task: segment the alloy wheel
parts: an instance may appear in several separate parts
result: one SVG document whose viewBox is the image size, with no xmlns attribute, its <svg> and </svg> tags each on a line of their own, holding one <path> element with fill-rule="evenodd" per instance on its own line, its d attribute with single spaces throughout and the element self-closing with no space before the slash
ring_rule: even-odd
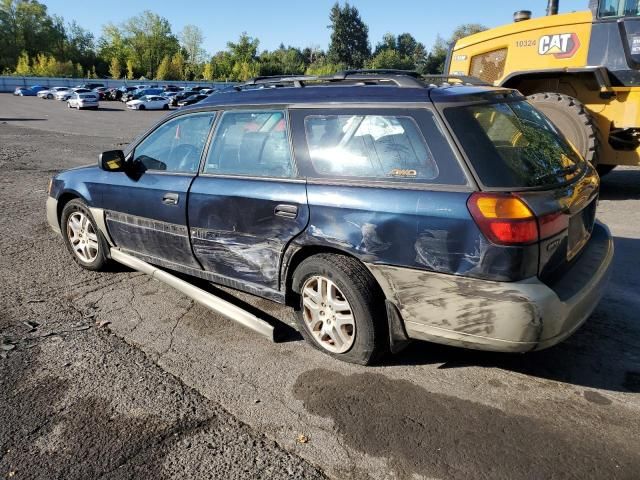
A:
<svg viewBox="0 0 640 480">
<path fill-rule="evenodd" d="M 99 244 L 97 234 L 90 219 L 82 211 L 77 211 L 68 216 L 67 223 L 67 236 L 74 254 L 83 262 L 88 263 L 92 263 L 97 257 L 99 248 Z"/>
<path fill-rule="evenodd" d="M 303 318 L 306 325 L 318 344 L 328 351 L 339 354 L 348 351 L 354 343 L 356 330 L 355 319 L 350 305 L 345 296 L 335 283 L 323 276 L 311 276 L 305 283 L 302 289 L 302 296 Z"/>
</svg>

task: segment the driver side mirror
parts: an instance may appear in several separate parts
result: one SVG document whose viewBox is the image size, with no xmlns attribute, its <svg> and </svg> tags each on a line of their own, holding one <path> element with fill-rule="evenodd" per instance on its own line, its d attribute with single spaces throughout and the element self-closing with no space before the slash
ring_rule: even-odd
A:
<svg viewBox="0 0 640 480">
<path fill-rule="evenodd" d="M 113 150 L 104 152 L 99 155 L 99 167 L 104 170 L 110 172 L 114 172 L 123 171 L 125 166 L 125 159 L 124 154 L 122 150 Z"/>
</svg>

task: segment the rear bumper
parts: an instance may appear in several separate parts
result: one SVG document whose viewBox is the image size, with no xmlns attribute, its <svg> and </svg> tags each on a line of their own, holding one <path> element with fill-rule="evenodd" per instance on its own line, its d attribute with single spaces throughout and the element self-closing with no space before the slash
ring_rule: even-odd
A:
<svg viewBox="0 0 640 480">
<path fill-rule="evenodd" d="M 387 297 L 399 310 L 408 337 L 469 348 L 508 352 L 522 352 L 547 348 L 560 342 L 576 331 L 590 315 L 599 302 L 608 281 L 614 250 L 610 232 L 604 225 L 596 223 L 590 240 L 572 267 L 552 285 L 545 284 L 536 277 L 517 282 L 495 282 L 397 267 L 374 265 L 367 265 L 382 287 Z"/>
</svg>

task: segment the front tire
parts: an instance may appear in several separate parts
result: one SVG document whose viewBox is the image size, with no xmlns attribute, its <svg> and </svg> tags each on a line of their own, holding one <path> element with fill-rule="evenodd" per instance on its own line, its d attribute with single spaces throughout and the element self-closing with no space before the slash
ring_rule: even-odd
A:
<svg viewBox="0 0 640 480">
<path fill-rule="evenodd" d="M 145 106 L 143 105 L 139 105 L 138 108 L 138 110 L 145 110 Z"/>
<path fill-rule="evenodd" d="M 318 254 L 305 259 L 295 270 L 292 284 L 295 291 L 299 293 L 300 300 L 297 320 L 300 332 L 307 341 L 320 350 L 338 359 L 351 363 L 366 365 L 376 360 L 388 347 L 387 326 L 382 293 L 369 271 L 358 261 L 350 257 L 333 254 Z"/>
<path fill-rule="evenodd" d="M 597 167 L 601 151 L 601 142 L 599 130 L 593 118 L 580 101 L 567 95 L 549 92 L 536 93 L 527 97 L 527 100 L 548 117 L 558 129 L 573 145 L 583 157 L 593 165 Z"/>
<path fill-rule="evenodd" d="M 86 269 L 96 271 L 103 270 L 110 260 L 107 255 L 108 247 L 107 243 L 97 226 L 88 208 L 85 203 L 78 199 L 75 199 L 68 202 L 63 209 L 61 217 L 61 231 L 67 248 L 78 265 Z"/>
</svg>

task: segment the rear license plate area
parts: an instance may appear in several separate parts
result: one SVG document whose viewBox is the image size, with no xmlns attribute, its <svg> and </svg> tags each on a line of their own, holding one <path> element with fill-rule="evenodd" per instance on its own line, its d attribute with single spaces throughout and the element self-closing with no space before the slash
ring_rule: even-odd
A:
<svg viewBox="0 0 640 480">
<path fill-rule="evenodd" d="M 569 223 L 568 240 L 567 259 L 570 260 L 578 254 L 590 238 L 595 220 L 596 206 L 597 202 L 595 198 L 582 210 L 569 219 Z"/>
</svg>

